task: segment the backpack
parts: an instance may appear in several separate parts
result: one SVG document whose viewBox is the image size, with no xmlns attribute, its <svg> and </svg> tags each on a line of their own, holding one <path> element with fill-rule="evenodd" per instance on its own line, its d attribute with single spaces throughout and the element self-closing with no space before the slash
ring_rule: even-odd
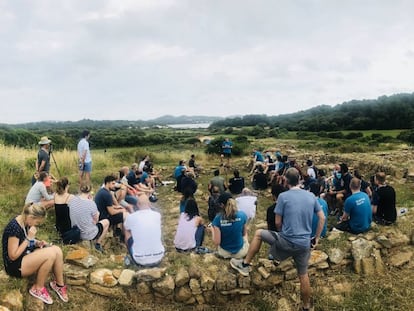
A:
<svg viewBox="0 0 414 311">
<path fill-rule="evenodd" d="M 62 234 L 62 240 L 64 244 L 75 244 L 81 240 L 80 234 L 81 234 L 80 230 L 75 224 L 71 229 L 67 231 Z"/>
</svg>

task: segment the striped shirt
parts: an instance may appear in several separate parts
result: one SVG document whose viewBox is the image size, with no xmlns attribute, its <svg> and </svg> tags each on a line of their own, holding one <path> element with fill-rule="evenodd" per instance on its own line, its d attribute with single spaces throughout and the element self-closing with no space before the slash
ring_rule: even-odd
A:
<svg viewBox="0 0 414 311">
<path fill-rule="evenodd" d="M 98 212 L 98 210 L 95 202 L 91 200 L 82 198 L 76 196 L 68 202 L 70 217 L 72 226 L 77 225 L 81 232 L 81 240 L 90 240 L 94 239 L 98 232 L 98 228 L 95 223 L 93 218 Z"/>
</svg>

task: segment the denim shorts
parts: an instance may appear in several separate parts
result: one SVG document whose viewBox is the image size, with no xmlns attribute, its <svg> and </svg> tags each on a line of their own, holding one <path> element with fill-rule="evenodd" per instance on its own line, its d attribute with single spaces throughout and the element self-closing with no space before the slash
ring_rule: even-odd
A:
<svg viewBox="0 0 414 311">
<path fill-rule="evenodd" d="M 290 257 L 292 257 L 294 261 L 299 275 L 303 275 L 307 273 L 308 263 L 310 256 L 310 247 L 308 248 L 299 247 L 283 238 L 278 232 L 266 230 L 262 230 L 261 235 L 262 240 L 267 243 L 271 245 L 270 253 L 277 261 L 282 261 Z"/>
</svg>

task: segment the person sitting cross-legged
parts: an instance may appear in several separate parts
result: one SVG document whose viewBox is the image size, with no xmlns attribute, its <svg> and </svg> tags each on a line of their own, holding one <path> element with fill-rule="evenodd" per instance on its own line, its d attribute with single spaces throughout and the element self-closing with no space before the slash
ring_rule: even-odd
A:
<svg viewBox="0 0 414 311">
<path fill-rule="evenodd" d="M 224 210 L 216 216 L 213 221 L 211 227 L 208 227 L 212 234 L 213 243 L 217 246 L 217 256 L 224 258 L 243 258 L 246 254 L 249 245 L 247 239 L 247 217 L 245 213 L 237 210 L 237 206 L 236 202 L 228 192 L 225 192 L 219 196 L 219 201 Z"/>
<path fill-rule="evenodd" d="M 174 244 L 178 252 L 184 252 L 192 250 L 201 247 L 204 237 L 204 228 L 203 221 L 202 217 L 200 217 L 197 203 L 193 198 L 186 201 L 184 213 L 181 213 L 178 224 L 176 233 L 174 239 Z"/>
<path fill-rule="evenodd" d="M 361 184 L 361 180 L 353 176 L 350 183 L 350 188 L 352 195 L 348 197 L 345 201 L 344 206 L 344 210 L 343 214 L 340 219 L 335 228 L 342 231 L 347 231 L 356 234 L 362 233 L 367 231 L 370 229 L 372 220 L 372 210 L 369 197 L 366 193 L 360 191 Z"/>
<path fill-rule="evenodd" d="M 165 249 L 162 242 L 161 215 L 160 213 L 151 209 L 151 204 L 147 195 L 141 194 L 138 199 L 138 210 L 128 215 L 124 223 L 125 233 L 125 242 L 133 262 L 138 266 L 153 267 L 158 266 L 161 262 L 165 252 Z"/>
<path fill-rule="evenodd" d="M 289 168 L 286 172 L 286 177 L 289 189 L 279 195 L 275 209 L 275 222 L 278 232 L 260 229 L 256 231 L 245 258 L 243 259 L 230 259 L 230 266 L 244 276 L 248 276 L 250 272 L 250 264 L 253 258 L 259 251 L 263 240 L 271 245 L 270 252 L 274 259 L 281 261 L 291 257 L 293 257 L 299 276 L 303 306 L 303 310 L 309 310 L 310 306 L 310 299 L 311 291 L 309 277 L 307 272 L 310 253 L 311 243 L 316 246 L 318 242 L 322 230 L 325 217 L 314 195 L 307 191 L 299 188 L 299 171 L 295 168 Z M 312 218 L 314 213 L 317 213 L 319 220 L 318 228 L 313 241 L 311 240 Z"/>
</svg>

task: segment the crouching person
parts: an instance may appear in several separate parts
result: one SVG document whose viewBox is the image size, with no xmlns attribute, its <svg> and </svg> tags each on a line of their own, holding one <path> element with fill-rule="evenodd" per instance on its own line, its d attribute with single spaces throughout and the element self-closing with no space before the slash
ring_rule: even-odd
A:
<svg viewBox="0 0 414 311">
<path fill-rule="evenodd" d="M 159 265 L 164 255 L 165 251 L 164 247 L 162 243 L 161 217 L 160 213 L 151 209 L 151 204 L 147 195 L 141 194 L 138 199 L 138 210 L 128 215 L 124 223 L 125 235 L 125 240 L 128 250 L 133 262 L 137 265 L 147 267 L 154 267 Z"/>
<path fill-rule="evenodd" d="M 68 204 L 71 222 L 72 225 L 76 225 L 80 231 L 80 236 L 82 240 L 95 241 L 95 249 L 100 252 L 103 252 L 102 242 L 106 235 L 107 234 L 110 223 L 108 219 L 103 219 L 99 220 L 99 212 L 96 203 L 92 200 L 90 183 L 82 182 L 80 189 L 80 194 L 71 199 Z"/>
<path fill-rule="evenodd" d="M 32 275 L 36 275 L 35 282 L 28 292 L 32 295 L 47 304 L 52 304 L 53 300 L 44 284 L 51 271 L 55 279 L 51 281 L 49 285 L 65 303 L 68 301 L 67 289 L 64 283 L 63 272 L 63 255 L 61 249 L 58 247 L 36 239 L 37 228 L 36 227 L 44 221 L 46 214 L 45 208 L 39 204 L 26 204 L 23 209 L 22 214 L 11 220 L 4 230 L 2 240 L 4 266 L 8 275 L 20 278 L 24 278 Z"/>
</svg>

